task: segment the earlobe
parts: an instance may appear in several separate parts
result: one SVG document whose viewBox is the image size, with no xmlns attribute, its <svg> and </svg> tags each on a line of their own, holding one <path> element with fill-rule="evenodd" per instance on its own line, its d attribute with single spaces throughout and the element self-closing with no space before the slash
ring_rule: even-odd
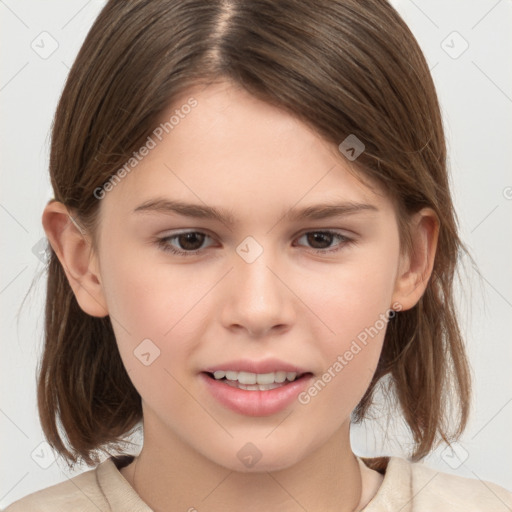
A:
<svg viewBox="0 0 512 512">
<path fill-rule="evenodd" d="M 432 273 L 435 257 L 439 232 L 439 220 L 435 212 L 430 208 L 424 208 L 413 216 L 410 223 L 411 243 L 411 251 L 401 257 L 392 302 L 399 302 L 403 311 L 415 306 L 425 291 Z"/>
<path fill-rule="evenodd" d="M 46 235 L 64 270 L 69 283 L 82 310 L 91 316 L 104 317 L 108 315 L 108 310 L 105 299 L 96 258 L 92 250 L 88 236 L 64 204 L 57 201 L 50 201 L 45 208 L 42 217 L 42 222 Z"/>
</svg>

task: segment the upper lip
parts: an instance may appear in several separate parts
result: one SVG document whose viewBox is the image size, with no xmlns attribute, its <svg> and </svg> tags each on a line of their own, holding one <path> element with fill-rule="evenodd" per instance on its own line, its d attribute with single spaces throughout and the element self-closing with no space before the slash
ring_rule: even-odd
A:
<svg viewBox="0 0 512 512">
<path fill-rule="evenodd" d="M 226 371 L 230 370 L 239 372 L 243 371 L 258 374 L 265 374 L 279 371 L 294 372 L 299 375 L 310 372 L 298 366 L 273 358 L 270 359 L 256 361 L 244 359 L 245 360 L 235 360 L 222 363 L 206 368 L 204 372 L 212 373 L 216 371 Z"/>
</svg>

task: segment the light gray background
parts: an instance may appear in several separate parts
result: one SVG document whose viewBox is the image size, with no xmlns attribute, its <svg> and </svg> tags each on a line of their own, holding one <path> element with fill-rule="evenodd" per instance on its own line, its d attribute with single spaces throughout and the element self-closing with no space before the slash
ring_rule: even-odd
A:
<svg viewBox="0 0 512 512">
<path fill-rule="evenodd" d="M 512 344 L 510 339 L 512 307 L 512 254 L 511 237 L 512 211 L 511 136 L 512 118 L 512 37 L 512 2 L 508 0 L 415 0 L 395 0 L 394 4 L 412 29 L 426 56 L 439 93 L 447 137 L 454 193 L 463 239 L 472 251 L 483 276 L 480 281 L 469 271 L 464 281 L 473 283 L 471 294 L 460 300 L 465 334 L 475 379 L 474 410 L 469 427 L 453 453 L 441 447 L 425 460 L 426 464 L 441 471 L 492 481 L 512 490 Z M 72 475 L 61 461 L 52 462 L 53 456 L 45 445 L 36 412 L 35 391 L 35 369 L 42 342 L 45 280 L 42 264 L 32 250 L 44 235 L 40 220 L 43 208 L 52 195 L 47 175 L 49 133 L 52 117 L 68 71 L 90 26 L 104 4 L 104 0 L 0 1 L 0 27 L 2 38 L 2 54 L 0 82 L 1 156 L 0 223 L 1 227 L 0 300 L 2 326 L 0 428 L 1 435 L 0 508 L 35 490 L 66 479 Z M 362 456 L 378 453 L 401 454 L 400 440 L 383 437 L 381 424 L 370 423 L 353 429 L 353 449 Z M 32 283 L 34 287 L 22 307 L 22 301 Z M 470 46 L 459 55 L 465 44 Z"/>
</svg>

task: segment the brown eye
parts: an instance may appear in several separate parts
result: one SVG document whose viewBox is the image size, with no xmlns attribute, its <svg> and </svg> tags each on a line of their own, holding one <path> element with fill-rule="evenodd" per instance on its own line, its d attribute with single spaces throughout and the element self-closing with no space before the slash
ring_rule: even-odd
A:
<svg viewBox="0 0 512 512">
<path fill-rule="evenodd" d="M 304 238 L 311 249 L 314 249 L 316 253 L 322 253 L 327 254 L 339 251 L 345 246 L 353 242 L 353 240 L 337 232 L 328 230 L 324 231 L 313 231 L 305 233 L 299 238 L 299 240 Z M 338 239 L 338 244 L 332 245 Z"/>
<path fill-rule="evenodd" d="M 194 255 L 204 249 L 203 244 L 206 238 L 211 238 L 203 232 L 190 231 L 192 232 L 184 232 L 158 239 L 157 242 L 158 246 L 165 251 L 171 253 L 185 256 Z"/>
<path fill-rule="evenodd" d="M 314 232 L 306 234 L 308 243 L 312 244 L 312 247 L 318 249 L 323 249 L 328 248 L 331 244 L 334 237 L 331 233 L 319 232 Z"/>
<path fill-rule="evenodd" d="M 201 233 L 195 232 L 185 233 L 177 236 L 176 238 L 179 244 L 182 249 L 190 251 L 198 250 L 201 246 L 205 239 L 205 235 Z"/>
</svg>

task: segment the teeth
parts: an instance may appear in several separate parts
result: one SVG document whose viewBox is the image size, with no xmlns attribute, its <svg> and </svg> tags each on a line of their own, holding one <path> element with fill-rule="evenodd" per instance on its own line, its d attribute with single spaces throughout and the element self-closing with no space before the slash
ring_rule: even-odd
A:
<svg viewBox="0 0 512 512">
<path fill-rule="evenodd" d="M 280 383 L 284 382 L 287 378 L 287 372 L 281 371 L 277 371 L 279 372 L 275 372 L 275 376 L 274 381 L 278 383 Z M 291 380 L 293 379 L 288 379 Z"/>
<path fill-rule="evenodd" d="M 280 371 L 263 374 L 257 374 L 243 371 L 239 372 L 235 371 L 220 371 L 220 370 L 213 373 L 215 379 L 219 380 L 225 377 L 229 381 L 238 381 L 238 383 L 249 386 L 252 385 L 268 385 L 276 383 L 280 384 L 286 380 L 291 381 L 296 380 L 297 372 L 290 372 Z"/>
<path fill-rule="evenodd" d="M 238 372 L 230 371 L 226 371 L 226 375 L 225 376 L 227 380 L 231 380 L 232 381 L 237 380 Z"/>
<path fill-rule="evenodd" d="M 242 384 L 236 381 L 232 381 L 226 380 L 225 383 L 230 386 L 240 389 L 252 391 L 264 391 L 273 389 L 284 386 L 284 384 L 275 383 L 267 384 L 260 384 L 248 385 Z"/>
</svg>

